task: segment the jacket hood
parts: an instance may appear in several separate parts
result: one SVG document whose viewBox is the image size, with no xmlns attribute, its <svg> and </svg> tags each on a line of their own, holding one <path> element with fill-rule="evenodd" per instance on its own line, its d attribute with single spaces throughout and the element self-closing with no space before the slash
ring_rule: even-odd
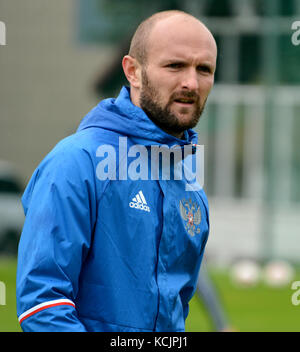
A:
<svg viewBox="0 0 300 352">
<path fill-rule="evenodd" d="M 176 145 L 197 144 L 197 133 L 191 129 L 185 131 L 185 140 L 177 138 L 165 132 L 152 122 L 143 110 L 132 103 L 130 97 L 130 88 L 124 86 L 121 90 L 119 96 L 116 98 L 112 98 L 104 99 L 85 116 L 81 122 L 77 131 L 93 127 L 107 129 L 131 137 L 136 143 L 140 143 L 145 145 L 158 144 Z"/>
</svg>

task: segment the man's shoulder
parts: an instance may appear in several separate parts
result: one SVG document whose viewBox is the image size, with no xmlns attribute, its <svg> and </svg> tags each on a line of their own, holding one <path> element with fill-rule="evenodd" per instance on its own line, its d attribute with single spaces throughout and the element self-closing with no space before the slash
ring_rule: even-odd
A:
<svg viewBox="0 0 300 352">
<path fill-rule="evenodd" d="M 111 131 L 109 131 L 99 128 L 88 128 L 79 131 L 60 140 L 47 154 L 40 163 L 38 167 L 40 170 L 52 168 L 60 169 L 62 173 L 78 169 L 82 170 L 86 173 L 95 169 L 97 162 L 97 151 L 100 146 L 106 144 L 117 147 L 119 135 Z"/>
<path fill-rule="evenodd" d="M 94 154 L 99 146 L 104 144 L 108 144 L 112 145 L 117 144 L 120 135 L 117 133 L 97 127 L 98 128 L 89 128 L 78 131 L 71 135 L 67 136 L 58 142 L 51 151 L 51 153 L 56 154 L 68 154 L 70 155 L 81 154 L 84 152 L 92 153 Z"/>
</svg>

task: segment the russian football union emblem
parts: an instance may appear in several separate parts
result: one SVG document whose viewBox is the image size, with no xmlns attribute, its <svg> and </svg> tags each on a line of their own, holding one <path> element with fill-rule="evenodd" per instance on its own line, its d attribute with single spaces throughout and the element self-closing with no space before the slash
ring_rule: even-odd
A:
<svg viewBox="0 0 300 352">
<path fill-rule="evenodd" d="M 198 206 L 196 202 L 192 202 L 191 198 L 188 199 L 190 200 L 184 200 L 186 199 L 181 200 L 179 205 L 180 207 L 180 213 L 185 223 L 185 228 L 188 233 L 193 237 L 196 233 L 200 233 L 200 229 L 198 225 L 200 224 L 201 220 L 201 213 L 200 206 Z"/>
</svg>

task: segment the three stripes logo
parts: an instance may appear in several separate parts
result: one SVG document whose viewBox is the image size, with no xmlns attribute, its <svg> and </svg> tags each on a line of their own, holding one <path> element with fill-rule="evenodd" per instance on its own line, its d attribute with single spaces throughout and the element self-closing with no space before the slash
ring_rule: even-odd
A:
<svg viewBox="0 0 300 352">
<path fill-rule="evenodd" d="M 129 204 L 130 207 L 142 210 L 149 212 L 150 212 L 150 210 L 149 206 L 148 206 L 145 198 L 142 191 L 139 191 Z"/>
</svg>

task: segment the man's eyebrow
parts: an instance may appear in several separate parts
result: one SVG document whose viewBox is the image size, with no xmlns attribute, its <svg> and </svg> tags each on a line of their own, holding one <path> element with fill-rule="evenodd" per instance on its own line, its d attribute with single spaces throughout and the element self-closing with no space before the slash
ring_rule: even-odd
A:
<svg viewBox="0 0 300 352">
<path fill-rule="evenodd" d="M 187 61 L 187 60 L 180 58 L 181 59 L 177 58 L 169 58 L 171 59 L 166 59 L 162 60 L 162 64 L 180 63 L 186 63 Z"/>
<path fill-rule="evenodd" d="M 167 66 L 171 64 L 173 64 L 188 65 L 190 61 L 182 58 L 172 58 L 170 59 L 165 59 L 161 61 L 161 65 L 163 66 Z M 196 66 L 199 67 L 201 67 L 209 69 L 210 71 L 214 71 L 215 67 L 215 66 L 212 62 L 204 61 L 203 62 L 199 61 Z"/>
</svg>

